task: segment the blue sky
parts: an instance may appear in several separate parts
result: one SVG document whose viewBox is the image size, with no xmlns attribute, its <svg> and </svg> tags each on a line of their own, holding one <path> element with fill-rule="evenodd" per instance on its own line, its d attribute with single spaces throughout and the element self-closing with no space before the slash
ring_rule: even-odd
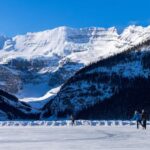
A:
<svg viewBox="0 0 150 150">
<path fill-rule="evenodd" d="M 53 28 L 60 26 L 81 27 L 91 27 L 89 26 L 108 27 L 115 26 L 120 29 L 121 29 L 131 24 L 141 25 L 146 26 L 150 24 L 150 0 L 0 0 L 0 34 L 8 35 L 9 36 L 13 36 L 17 34 L 23 34 L 27 32 L 33 32 L 40 31 Z"/>
</svg>

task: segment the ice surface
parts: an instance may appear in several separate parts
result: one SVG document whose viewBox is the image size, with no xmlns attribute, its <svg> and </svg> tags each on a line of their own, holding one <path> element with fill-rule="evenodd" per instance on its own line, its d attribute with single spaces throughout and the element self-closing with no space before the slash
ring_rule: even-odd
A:
<svg viewBox="0 0 150 150">
<path fill-rule="evenodd" d="M 62 127 L 54 126 L 37 126 L 31 127 L 33 126 L 23 127 L 0 127 L 0 149 L 3 150 L 88 150 L 142 150 L 149 150 L 150 144 L 149 140 L 150 138 L 150 131 L 148 128 L 146 131 L 141 128 L 138 131 L 135 126 L 95 126 L 84 125 L 80 126 L 60 126 Z"/>
</svg>

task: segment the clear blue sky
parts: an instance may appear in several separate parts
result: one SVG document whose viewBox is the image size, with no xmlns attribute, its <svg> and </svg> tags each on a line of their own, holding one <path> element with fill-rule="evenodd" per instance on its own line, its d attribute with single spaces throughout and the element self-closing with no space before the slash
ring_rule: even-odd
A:
<svg viewBox="0 0 150 150">
<path fill-rule="evenodd" d="M 40 31 L 47 29 L 49 29 L 60 26 L 81 27 L 98 26 L 102 27 L 106 27 L 115 26 L 119 28 L 122 28 L 130 24 L 134 24 L 146 26 L 150 23 L 150 0 L 0 0 L 0 34 L 8 35 L 9 36 L 13 36 L 17 34 L 23 34 L 27 32 L 31 32 Z"/>
</svg>

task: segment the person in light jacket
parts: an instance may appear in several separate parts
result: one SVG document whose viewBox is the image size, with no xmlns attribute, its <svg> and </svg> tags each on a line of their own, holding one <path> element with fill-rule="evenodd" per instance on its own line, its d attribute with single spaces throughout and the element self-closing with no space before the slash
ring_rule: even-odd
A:
<svg viewBox="0 0 150 150">
<path fill-rule="evenodd" d="M 137 111 L 136 110 L 132 119 L 135 120 L 136 120 L 137 124 L 137 129 L 139 129 L 139 125 L 143 126 L 141 122 L 142 121 L 141 114 Z"/>
</svg>

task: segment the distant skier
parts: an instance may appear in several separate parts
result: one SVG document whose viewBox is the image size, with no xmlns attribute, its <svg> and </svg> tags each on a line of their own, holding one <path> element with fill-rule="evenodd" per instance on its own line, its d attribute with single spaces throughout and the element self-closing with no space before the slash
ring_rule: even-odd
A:
<svg viewBox="0 0 150 150">
<path fill-rule="evenodd" d="M 70 116 L 71 122 L 72 127 L 74 124 L 75 126 L 75 120 L 74 115 L 72 115 Z"/>
<path fill-rule="evenodd" d="M 137 129 L 139 129 L 139 123 L 142 127 L 143 126 L 141 122 L 141 114 L 137 111 L 135 111 L 135 113 L 132 119 L 135 120 L 136 120 L 137 124 Z"/>
<path fill-rule="evenodd" d="M 144 129 L 146 130 L 147 121 L 149 117 L 148 116 L 148 115 L 143 108 L 141 116 L 143 128 Z"/>
</svg>

